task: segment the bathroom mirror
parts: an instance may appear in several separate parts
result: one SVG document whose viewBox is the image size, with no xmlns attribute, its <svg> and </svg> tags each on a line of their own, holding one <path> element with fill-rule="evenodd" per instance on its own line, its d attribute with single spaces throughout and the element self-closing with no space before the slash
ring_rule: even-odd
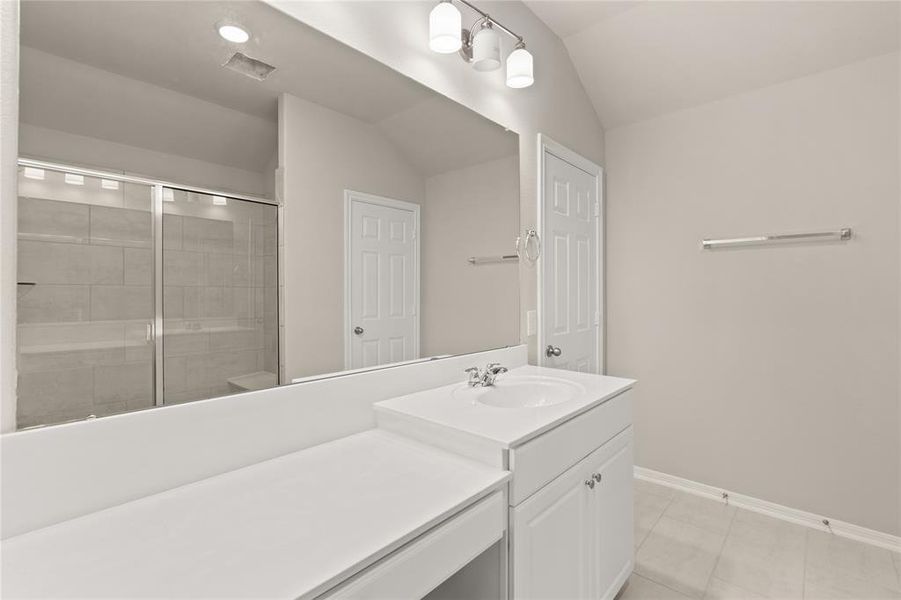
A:
<svg viewBox="0 0 901 600">
<path fill-rule="evenodd" d="M 22 2 L 21 35 L 18 242 L 18 428 L 96 417 L 261 389 L 326 374 L 477 351 L 519 343 L 518 259 L 514 252 L 519 212 L 518 135 L 261 2 L 66 1 Z"/>
</svg>

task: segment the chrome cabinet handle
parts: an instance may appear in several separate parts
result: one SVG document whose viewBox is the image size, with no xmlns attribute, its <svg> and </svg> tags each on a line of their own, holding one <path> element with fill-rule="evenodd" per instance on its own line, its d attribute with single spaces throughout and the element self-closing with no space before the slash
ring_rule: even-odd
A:
<svg viewBox="0 0 901 600">
<path fill-rule="evenodd" d="M 364 333 L 364 329 L 362 327 L 358 326 L 356 326 L 353 331 L 356 335 L 361 335 Z"/>
<path fill-rule="evenodd" d="M 585 480 L 584 484 L 593 490 L 595 487 L 596 483 L 594 479 L 590 477 L 590 479 Z"/>
<path fill-rule="evenodd" d="M 546 357 L 557 357 L 561 356 L 562 352 L 560 348 L 549 344 L 546 348 Z"/>
<path fill-rule="evenodd" d="M 592 476 L 592 477 L 596 482 L 600 483 L 602 479 L 602 475 L 599 473 L 594 473 Z"/>
</svg>

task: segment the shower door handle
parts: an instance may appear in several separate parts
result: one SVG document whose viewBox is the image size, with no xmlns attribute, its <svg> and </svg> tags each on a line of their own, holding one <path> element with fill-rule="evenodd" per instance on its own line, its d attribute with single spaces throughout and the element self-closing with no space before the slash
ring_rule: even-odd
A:
<svg viewBox="0 0 901 600">
<path fill-rule="evenodd" d="M 150 322 L 146 324 L 145 335 L 145 341 L 150 344 L 153 340 L 153 326 Z"/>
</svg>

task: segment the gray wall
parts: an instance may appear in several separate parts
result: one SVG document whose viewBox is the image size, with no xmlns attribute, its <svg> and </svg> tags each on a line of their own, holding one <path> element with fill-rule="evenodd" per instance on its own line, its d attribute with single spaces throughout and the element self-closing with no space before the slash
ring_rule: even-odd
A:
<svg viewBox="0 0 901 600">
<path fill-rule="evenodd" d="M 344 190 L 349 189 L 420 204 L 425 196 L 424 179 L 373 126 L 338 112 L 284 93 L 279 101 L 279 166 L 283 171 L 284 235 L 280 242 L 283 246 L 285 326 L 282 337 L 284 341 L 285 380 L 344 369 Z"/>
<path fill-rule="evenodd" d="M 516 263 L 471 265 L 466 261 L 469 256 L 490 256 L 511 254 L 518 227 L 518 158 L 512 156 L 432 176 L 426 180 L 425 205 L 422 215 L 422 355 L 456 354 L 517 344 L 519 339 L 519 292 L 518 269 Z"/>
<path fill-rule="evenodd" d="M 635 407 L 636 461 L 639 465 L 894 534 L 899 532 L 899 190 L 899 137 L 898 55 L 891 54 L 606 132 L 608 168 L 608 369 L 611 374 L 638 378 Z M 698 250 L 702 238 L 843 227 L 855 227 L 856 238 L 847 244 L 821 244 L 711 252 Z"/>
</svg>

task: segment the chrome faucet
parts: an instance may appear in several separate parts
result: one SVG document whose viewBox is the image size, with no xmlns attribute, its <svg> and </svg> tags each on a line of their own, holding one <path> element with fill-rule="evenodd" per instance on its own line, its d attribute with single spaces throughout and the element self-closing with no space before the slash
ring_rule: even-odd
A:
<svg viewBox="0 0 901 600">
<path fill-rule="evenodd" d="M 474 367 L 467 368 L 464 372 L 468 373 L 469 377 L 468 384 L 471 387 L 484 387 L 493 386 L 499 374 L 507 372 L 507 368 L 500 365 L 500 363 L 489 363 L 484 370 Z"/>
</svg>

